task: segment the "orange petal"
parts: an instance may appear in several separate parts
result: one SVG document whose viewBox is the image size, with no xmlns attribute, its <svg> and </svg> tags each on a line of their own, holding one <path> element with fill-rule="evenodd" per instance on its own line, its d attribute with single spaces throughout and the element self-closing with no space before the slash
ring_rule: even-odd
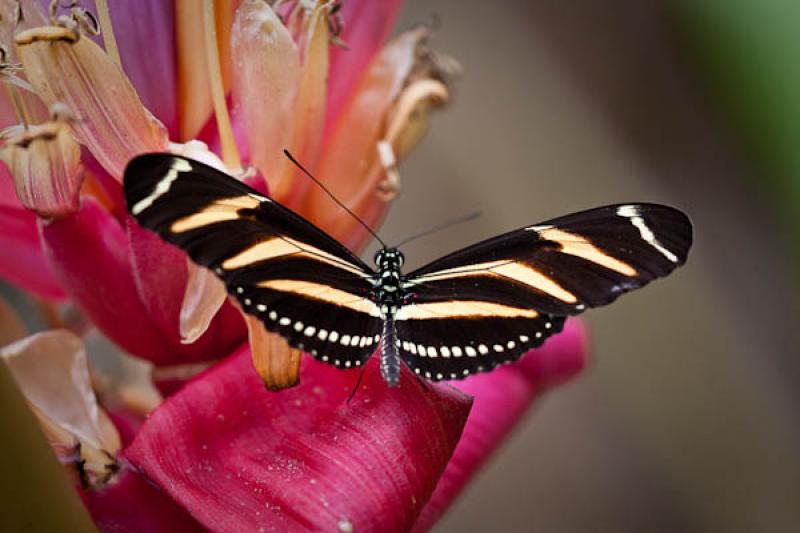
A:
<svg viewBox="0 0 800 533">
<path fill-rule="evenodd" d="M 86 146 L 111 175 L 121 179 L 124 168 L 130 158 L 139 153 L 164 150 L 168 141 L 164 126 L 145 109 L 133 87 L 120 69 L 99 46 L 87 38 L 80 38 L 77 33 L 64 27 L 46 26 L 23 31 L 15 37 L 17 51 L 28 79 L 44 102 L 49 106 L 63 102 L 75 117 L 72 128 L 78 141 Z"/>
<path fill-rule="evenodd" d="M 80 189 L 83 181 L 83 170 L 80 160 L 80 147 L 73 139 L 66 123 L 62 121 L 52 121 L 44 124 L 31 126 L 26 129 L 22 126 L 15 126 L 10 130 L 6 144 L 0 150 L 0 158 L 6 165 L 14 180 L 17 195 L 23 205 L 45 218 L 56 218 L 65 216 L 78 210 Z"/>
<path fill-rule="evenodd" d="M 211 114 L 213 107 L 203 24 L 200 20 L 203 0 L 183 0 L 176 3 L 176 34 L 178 58 L 178 98 L 180 122 L 180 139 L 184 141 L 194 138 L 205 124 Z M 231 0 L 215 0 L 214 10 L 217 32 L 217 43 L 219 50 L 223 83 L 226 90 L 230 87 L 231 71 L 231 32 L 235 1 Z"/>
<path fill-rule="evenodd" d="M 299 349 L 291 348 L 284 339 L 276 334 L 268 332 L 257 318 L 244 314 L 248 329 L 250 346 L 252 354 L 253 365 L 267 388 L 272 391 L 277 391 L 297 385 L 299 381 L 299 372 L 302 353 Z"/>
<path fill-rule="evenodd" d="M 187 259 L 188 280 L 180 313 L 180 328 L 181 342 L 189 344 L 195 342 L 208 328 L 212 320 L 224 303 L 227 297 L 226 287 L 210 270 L 199 266 Z"/>
<path fill-rule="evenodd" d="M 120 438 L 114 425 L 98 404 L 91 386 L 85 350 L 81 339 L 66 330 L 52 330 L 33 335 L 8 346 L 0 350 L 0 357 L 7 365 L 61 459 L 67 462 L 84 461 L 83 467 L 91 482 L 101 484 L 106 481 L 116 472 L 117 466 L 115 457 L 121 446 Z"/>
<path fill-rule="evenodd" d="M 277 190 L 286 162 L 281 150 L 287 148 L 295 112 L 294 105 L 297 88 L 301 74 L 299 53 L 288 31 L 268 4 L 260 0 L 245 0 L 237 10 L 232 37 L 233 69 L 233 93 L 236 104 L 234 111 L 243 122 L 250 145 L 251 161 L 267 179 L 272 195 L 280 198 L 285 192 L 285 186 Z"/>
</svg>

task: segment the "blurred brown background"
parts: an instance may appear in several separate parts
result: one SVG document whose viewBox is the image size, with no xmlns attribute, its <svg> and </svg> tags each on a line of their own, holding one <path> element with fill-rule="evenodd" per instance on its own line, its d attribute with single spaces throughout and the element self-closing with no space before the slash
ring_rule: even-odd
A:
<svg viewBox="0 0 800 533">
<path fill-rule="evenodd" d="M 485 213 L 482 219 L 415 242 L 405 249 L 412 267 L 477 239 L 584 208 L 633 200 L 664 202 L 687 210 L 696 225 L 696 242 L 687 267 L 604 310 L 587 313 L 593 348 L 589 367 L 576 381 L 547 395 L 439 525 L 436 531 L 656 531 L 740 532 L 794 530 L 800 522 L 800 427 L 796 413 L 800 391 L 796 278 L 787 244 L 791 239 L 762 184 L 763 166 L 751 157 L 740 132 L 726 114 L 680 22 L 680 2 L 625 0 L 594 2 L 408 0 L 398 28 L 440 19 L 434 47 L 455 56 L 465 67 L 451 108 L 436 117 L 428 137 L 402 169 L 403 191 L 382 231 L 389 242 L 479 206 Z"/>
</svg>

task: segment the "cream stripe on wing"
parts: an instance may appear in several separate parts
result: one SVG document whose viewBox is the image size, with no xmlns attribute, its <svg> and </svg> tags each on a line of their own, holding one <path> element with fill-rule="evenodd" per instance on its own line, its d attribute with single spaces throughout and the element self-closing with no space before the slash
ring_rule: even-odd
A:
<svg viewBox="0 0 800 533">
<path fill-rule="evenodd" d="M 191 164 L 185 160 L 177 158 L 173 158 L 170 168 L 162 179 L 158 181 L 151 194 L 145 197 L 135 204 L 130 210 L 133 215 L 138 215 L 153 204 L 158 199 L 169 191 L 173 183 L 178 177 L 180 172 L 188 172 L 192 170 Z"/>
<path fill-rule="evenodd" d="M 257 284 L 258 287 L 294 294 L 310 299 L 322 301 L 363 313 L 376 317 L 381 316 L 376 304 L 362 296 L 334 288 L 328 285 L 299 280 L 280 279 L 264 281 Z"/>
<path fill-rule="evenodd" d="M 292 254 L 302 255 L 340 268 L 363 277 L 369 276 L 364 271 L 327 252 L 287 237 L 275 237 L 254 244 L 238 254 L 225 260 L 221 265 L 223 269 L 230 270 L 245 267 L 254 263 Z"/>
<path fill-rule="evenodd" d="M 535 269 L 523 264 L 508 260 L 500 260 L 491 262 L 483 263 L 448 269 L 418 277 L 419 281 L 432 281 L 452 279 L 460 277 L 480 275 L 493 276 L 502 276 L 527 285 L 567 303 L 577 303 L 577 297 L 565 289 L 554 280 Z"/>
<path fill-rule="evenodd" d="M 174 233 L 180 233 L 224 221 L 235 220 L 239 218 L 238 209 L 256 209 L 262 201 L 251 195 L 243 195 L 238 197 L 226 198 L 215 201 L 194 214 L 179 219 L 172 223 L 170 230 Z"/>
<path fill-rule="evenodd" d="M 558 243 L 561 247 L 560 252 L 582 258 L 609 269 L 624 275 L 632 277 L 637 275 L 637 270 L 627 263 L 622 261 L 607 254 L 582 236 L 547 226 L 533 226 L 526 229 L 536 232 L 540 238 L 546 240 Z"/>
<path fill-rule="evenodd" d="M 666 257 L 670 261 L 677 264 L 679 261 L 678 257 L 660 243 L 651 229 L 647 225 L 641 214 L 639 206 L 635 205 L 624 205 L 617 208 L 618 215 L 629 219 L 634 227 L 639 231 L 641 238 L 656 249 L 660 253 Z"/>
<path fill-rule="evenodd" d="M 433 319 L 464 318 L 483 318 L 487 317 L 510 318 L 535 318 L 540 315 L 535 310 L 514 307 L 490 302 L 465 300 L 455 300 L 451 301 L 411 304 L 401 307 L 395 315 L 395 320 Z"/>
</svg>

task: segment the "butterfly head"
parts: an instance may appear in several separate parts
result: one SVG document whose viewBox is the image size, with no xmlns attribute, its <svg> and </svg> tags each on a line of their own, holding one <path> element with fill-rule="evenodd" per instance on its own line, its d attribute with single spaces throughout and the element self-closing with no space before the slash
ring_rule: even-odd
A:
<svg viewBox="0 0 800 533">
<path fill-rule="evenodd" d="M 404 262 L 404 255 L 396 248 L 382 248 L 377 251 L 374 257 L 374 262 L 379 270 L 386 270 L 395 269 L 399 270 L 402 266 Z"/>
</svg>

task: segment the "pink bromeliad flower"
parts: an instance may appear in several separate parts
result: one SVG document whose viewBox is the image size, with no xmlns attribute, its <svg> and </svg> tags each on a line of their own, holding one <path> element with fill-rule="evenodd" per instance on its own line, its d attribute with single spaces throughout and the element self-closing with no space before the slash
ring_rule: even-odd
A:
<svg viewBox="0 0 800 533">
<path fill-rule="evenodd" d="M 296 531 L 422 531 L 431 527 L 541 391 L 574 375 L 583 366 L 584 332 L 577 323 L 515 364 L 450 385 L 423 386 L 407 372 L 396 389 L 385 387 L 374 359 L 367 366 L 357 394 L 348 402 L 360 370 L 341 371 L 304 357 L 235 309 L 214 277 L 187 262 L 185 255 L 139 227 L 125 211 L 120 182 L 127 160 L 142 152 L 169 151 L 203 160 L 272 195 L 355 250 L 361 251 L 370 235 L 281 156 L 286 147 L 322 178 L 336 196 L 370 225 L 379 224 L 399 186 L 397 165 L 422 137 L 432 110 L 448 101 L 447 64 L 425 44 L 428 31 L 418 27 L 386 41 L 401 1 L 191 1 L 89 2 L 81 7 L 45 2 L 0 0 L 1 76 L 8 89 L 0 95 L 0 120 L 4 129 L 0 174 L 0 277 L 48 302 L 70 302 L 123 352 L 153 363 L 152 375 L 166 399 L 110 391 L 89 370 L 82 338 L 64 329 L 38 333 L 4 346 L 1 353 L 60 459 L 76 473 L 83 500 L 101 531 Z"/>
</svg>

